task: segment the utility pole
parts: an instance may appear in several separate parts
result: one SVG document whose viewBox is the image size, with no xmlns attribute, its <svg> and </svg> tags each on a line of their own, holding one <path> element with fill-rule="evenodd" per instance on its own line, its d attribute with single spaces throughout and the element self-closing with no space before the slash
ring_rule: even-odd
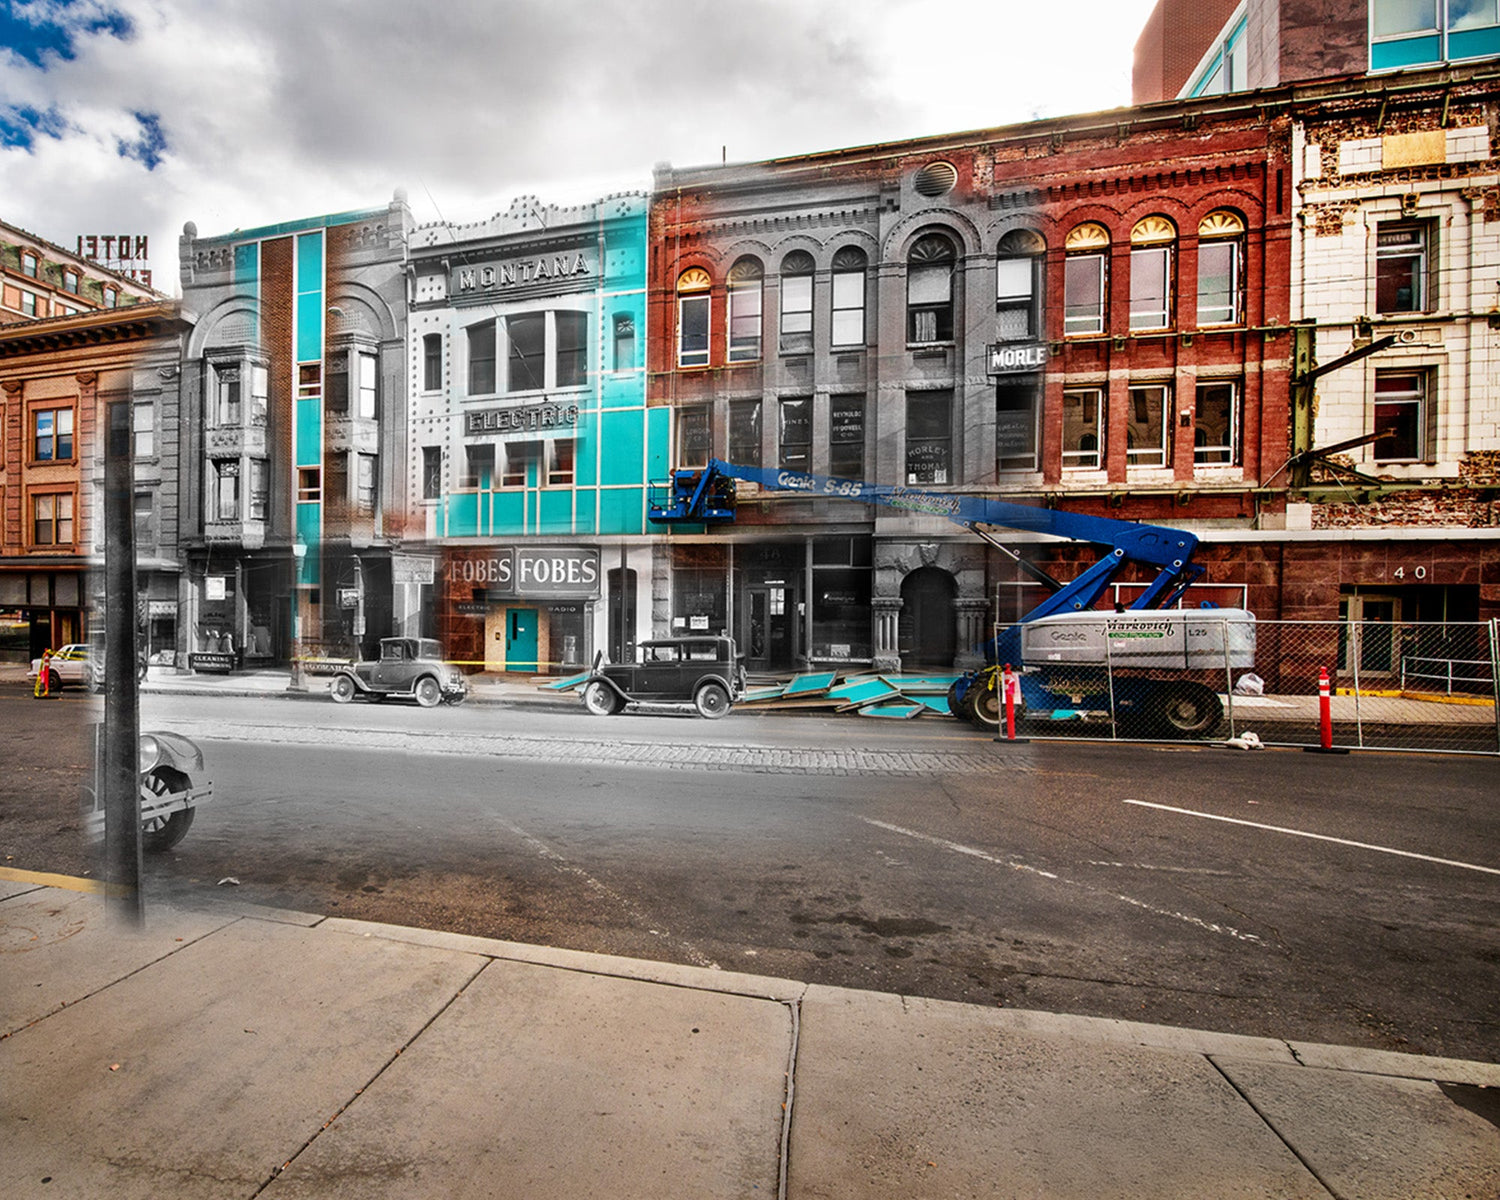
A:
<svg viewBox="0 0 1500 1200">
<path fill-rule="evenodd" d="M 139 813 L 137 632 L 132 435 L 132 401 L 128 397 L 106 401 L 104 494 L 105 558 L 105 665 L 103 745 L 102 777 L 95 781 L 104 799 L 106 909 L 127 923 L 136 927 L 144 922 L 144 899 L 141 891 L 142 849 Z"/>
</svg>

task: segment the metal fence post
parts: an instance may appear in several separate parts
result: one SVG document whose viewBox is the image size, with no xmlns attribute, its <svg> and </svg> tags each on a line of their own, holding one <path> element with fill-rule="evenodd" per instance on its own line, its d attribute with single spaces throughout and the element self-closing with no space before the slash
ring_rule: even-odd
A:
<svg viewBox="0 0 1500 1200">
<path fill-rule="evenodd" d="M 1104 622 L 1104 642 L 1106 662 L 1106 672 L 1108 688 L 1111 723 L 1111 740 L 1119 740 L 1119 731 L 1117 717 L 1112 664 L 1112 651 L 1110 642 L 1108 617 Z"/>
<path fill-rule="evenodd" d="M 1491 693 L 1494 706 L 1496 733 L 1497 753 L 1500 753 L 1500 619 L 1492 618 L 1489 627 L 1490 654 L 1492 675 L 1491 680 Z"/>
<path fill-rule="evenodd" d="M 1234 683 L 1231 660 L 1228 629 L 1229 621 L 1226 619 L 1221 622 L 1221 633 L 1224 655 L 1226 678 L 1226 697 L 1228 709 L 1229 731 L 1230 738 L 1234 738 L 1237 733 L 1235 725 L 1234 702 Z"/>
<path fill-rule="evenodd" d="M 1364 629 L 1365 622 L 1350 622 L 1355 635 L 1351 639 L 1351 662 L 1353 678 L 1356 733 L 1356 745 L 1363 749 L 1360 672 L 1360 662 L 1363 653 Z"/>
</svg>

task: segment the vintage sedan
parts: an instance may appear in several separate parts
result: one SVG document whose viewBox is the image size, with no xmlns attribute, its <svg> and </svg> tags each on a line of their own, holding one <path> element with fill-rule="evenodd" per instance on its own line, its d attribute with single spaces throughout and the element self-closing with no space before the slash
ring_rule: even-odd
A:
<svg viewBox="0 0 1500 1200">
<path fill-rule="evenodd" d="M 598 657 L 583 690 L 584 705 L 594 715 L 614 715 L 630 703 L 663 704 L 692 704 L 702 717 L 714 719 L 724 716 L 745 691 L 745 671 L 732 638 L 706 635 L 658 639 L 641 643 L 636 662 L 600 665 Z"/>
<path fill-rule="evenodd" d="M 330 694 L 336 703 L 348 703 L 359 695 L 376 702 L 391 697 L 415 699 L 422 707 L 432 707 L 442 703 L 456 704 L 462 702 L 469 689 L 461 670 L 444 662 L 440 643 L 434 639 L 397 637 L 381 639 L 379 659 L 372 661 L 362 661 L 339 670 L 330 683 Z"/>
</svg>

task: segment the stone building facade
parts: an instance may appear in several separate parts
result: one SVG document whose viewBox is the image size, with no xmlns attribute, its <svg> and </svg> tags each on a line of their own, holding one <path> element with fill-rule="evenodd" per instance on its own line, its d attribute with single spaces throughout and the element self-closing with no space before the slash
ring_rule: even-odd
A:
<svg viewBox="0 0 1500 1200">
<path fill-rule="evenodd" d="M 1210 101 L 1178 103 L 742 165 L 657 170 L 652 212 L 650 402 L 672 411 L 674 466 L 697 466 L 709 458 L 1015 499 L 1235 536 L 1284 525 L 1283 502 L 1260 486 L 1287 458 L 1291 124 L 1285 112 Z M 974 665 L 994 620 L 1011 621 L 1041 598 L 1032 582 L 967 532 L 941 519 L 742 487 L 739 520 L 728 530 L 672 531 L 658 559 L 654 606 L 659 630 L 709 627 L 734 633 L 755 669 L 872 665 L 880 669 Z M 1214 560 L 1214 600 L 1260 602 L 1275 582 L 1246 567 L 1250 557 L 1226 547 Z M 1080 551 L 1054 543 L 1025 549 L 1066 573 Z"/>
<path fill-rule="evenodd" d="M 406 514 L 406 238 L 412 223 L 403 194 L 386 206 L 203 238 L 189 222 L 179 243 L 184 303 L 200 317 L 183 356 L 185 519 L 181 666 L 195 670 L 222 670 L 368 652 L 394 626 L 393 546 L 404 531 Z"/>
</svg>

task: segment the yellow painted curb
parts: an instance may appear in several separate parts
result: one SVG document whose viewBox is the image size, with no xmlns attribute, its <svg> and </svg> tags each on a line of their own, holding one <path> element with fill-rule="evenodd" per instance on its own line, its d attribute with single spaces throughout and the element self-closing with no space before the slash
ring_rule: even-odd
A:
<svg viewBox="0 0 1500 1200">
<path fill-rule="evenodd" d="M 1381 698 L 1393 698 L 1432 703 L 1492 708 L 1494 701 L 1478 697 L 1452 696 L 1443 694 L 1385 689 L 1361 689 L 1356 693 L 1355 689 L 1340 687 L 1335 690 L 1335 694 L 1342 696 L 1355 696 Z"/>
<path fill-rule="evenodd" d="M 28 883 L 78 892 L 103 895 L 110 894 L 109 885 L 103 881 L 43 872 L 29 871 L 0 867 L 0 881 Z"/>
</svg>

